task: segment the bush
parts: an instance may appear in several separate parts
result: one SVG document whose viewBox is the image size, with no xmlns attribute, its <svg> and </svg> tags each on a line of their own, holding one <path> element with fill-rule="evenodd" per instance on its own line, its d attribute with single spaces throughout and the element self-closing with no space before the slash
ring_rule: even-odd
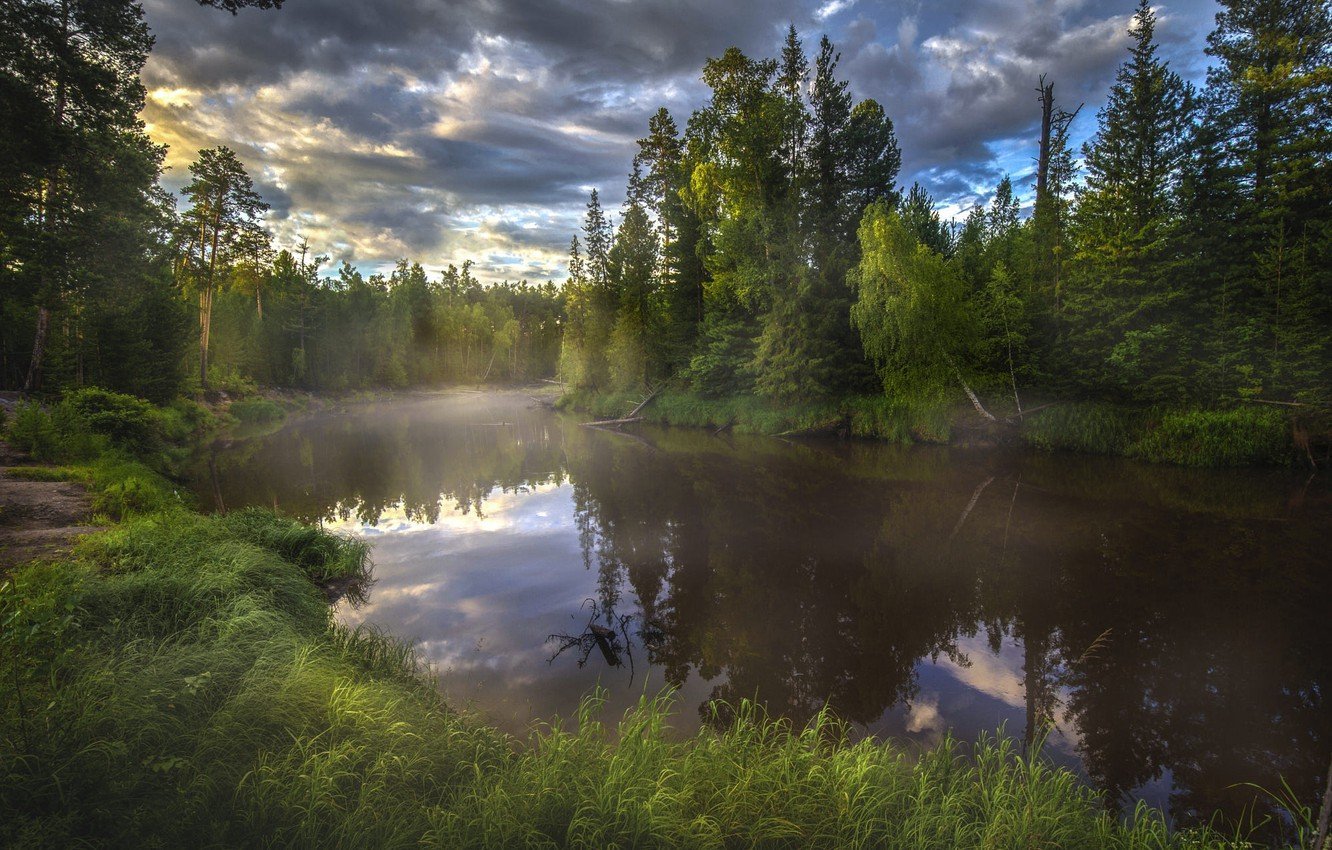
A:
<svg viewBox="0 0 1332 850">
<path fill-rule="evenodd" d="M 11 444 L 21 451 L 39 460 L 55 460 L 60 441 L 52 416 L 37 403 L 25 401 L 18 404 L 12 421 L 8 423 L 7 438 Z"/>
<path fill-rule="evenodd" d="M 1283 412 L 1257 407 L 1241 407 L 1230 410 L 1191 410 L 1165 413 L 1153 428 L 1130 448 L 1129 454 L 1156 463 L 1169 463 L 1190 466 L 1216 467 L 1290 463 L 1293 450 L 1291 424 Z"/>
<path fill-rule="evenodd" d="M 253 398 L 233 402 L 228 408 L 228 412 L 242 423 L 265 423 L 279 421 L 285 417 L 285 411 L 277 404 L 267 399 L 261 398 Z"/>
<path fill-rule="evenodd" d="M 192 399 L 182 397 L 172 401 L 170 405 L 160 410 L 164 435 L 170 442 L 183 443 L 206 432 L 217 424 L 217 418 L 209 408 Z"/>
<path fill-rule="evenodd" d="M 61 401 L 53 414 L 69 451 L 74 454 L 85 456 L 91 447 L 77 443 L 81 435 L 90 434 L 106 437 L 112 446 L 139 457 L 147 457 L 161 450 L 164 444 L 164 427 L 163 418 L 158 409 L 145 400 L 95 387 L 84 387 L 67 394 Z"/>
</svg>

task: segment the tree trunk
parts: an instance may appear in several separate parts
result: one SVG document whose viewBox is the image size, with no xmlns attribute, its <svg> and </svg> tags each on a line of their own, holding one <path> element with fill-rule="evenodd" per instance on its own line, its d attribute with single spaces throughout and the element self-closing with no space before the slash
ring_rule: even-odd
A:
<svg viewBox="0 0 1332 850">
<path fill-rule="evenodd" d="M 225 188 L 220 188 L 213 212 L 213 226 L 207 278 L 201 298 L 201 335 L 200 358 L 200 378 L 201 388 L 207 389 L 208 350 L 211 324 L 211 316 L 216 266 L 216 258 L 220 233 L 220 219 L 225 198 Z"/>
<path fill-rule="evenodd" d="M 37 324 L 31 361 L 23 388 L 24 393 L 40 389 L 42 368 L 50 319 L 50 309 L 42 305 L 38 310 Z"/>
<path fill-rule="evenodd" d="M 1047 200 L 1050 154 L 1053 119 L 1053 83 L 1046 84 L 1044 75 L 1041 75 L 1039 83 L 1040 98 L 1042 113 L 1040 142 L 1038 159 L 1035 203 L 1038 208 Z"/>
<path fill-rule="evenodd" d="M 976 394 L 965 380 L 960 370 L 951 356 L 944 352 L 944 358 L 948 364 L 954 371 L 956 376 L 974 408 L 978 413 L 986 419 L 992 421 L 998 421 L 983 405 Z"/>
</svg>

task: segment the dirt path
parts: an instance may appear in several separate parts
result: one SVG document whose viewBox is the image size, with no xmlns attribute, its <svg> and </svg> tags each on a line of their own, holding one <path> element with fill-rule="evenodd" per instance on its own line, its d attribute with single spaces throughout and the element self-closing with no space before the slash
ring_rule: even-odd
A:
<svg viewBox="0 0 1332 850">
<path fill-rule="evenodd" d="M 78 536 L 98 529 L 91 524 L 91 501 L 84 487 L 76 483 L 33 481 L 11 477 L 8 473 L 9 468 L 24 464 L 25 458 L 0 441 L 0 573 L 17 564 L 37 558 L 49 558 L 68 551 Z"/>
</svg>

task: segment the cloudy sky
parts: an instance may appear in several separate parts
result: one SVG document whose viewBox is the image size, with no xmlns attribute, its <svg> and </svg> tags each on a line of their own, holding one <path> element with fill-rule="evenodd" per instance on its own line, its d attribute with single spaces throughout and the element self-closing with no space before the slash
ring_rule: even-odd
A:
<svg viewBox="0 0 1332 850">
<path fill-rule="evenodd" d="M 245 10 L 235 17 L 182 0 L 145 0 L 146 15 L 157 42 L 143 75 L 150 94 L 144 117 L 155 140 L 169 144 L 167 187 L 179 188 L 198 149 L 223 144 L 235 148 L 272 208 L 269 224 L 281 248 L 306 238 L 315 251 L 371 272 L 406 256 L 434 270 L 472 258 L 482 279 L 562 280 L 564 253 L 590 188 L 597 187 L 610 208 L 619 205 L 633 153 L 650 114 L 665 104 L 681 127 L 707 94 L 698 77 L 703 61 L 735 44 L 752 55 L 776 55 L 788 22 L 796 26 L 811 53 L 826 32 L 842 52 L 841 72 L 857 96 L 879 99 L 896 124 L 904 159 L 902 183 L 920 180 L 949 214 L 985 198 L 1004 172 L 1024 180 L 1032 169 L 1037 119 L 1036 79 L 1049 73 L 1062 106 L 1086 104 L 1074 135 L 1085 136 L 1125 51 L 1133 0 L 748 0 L 288 0 L 280 11 Z M 1202 50 L 1216 10 L 1213 0 L 1173 0 L 1158 7 L 1161 50 L 1183 76 L 1198 80 L 1205 66 Z"/>
</svg>

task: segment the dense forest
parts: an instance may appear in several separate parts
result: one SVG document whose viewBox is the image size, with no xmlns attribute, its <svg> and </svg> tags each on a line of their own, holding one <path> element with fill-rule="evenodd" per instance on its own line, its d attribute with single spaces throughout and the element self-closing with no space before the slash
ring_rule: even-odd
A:
<svg viewBox="0 0 1332 850">
<path fill-rule="evenodd" d="M 1092 119 L 1055 101 L 1055 82 L 1042 78 L 1033 106 L 1034 205 L 1022 216 L 1025 176 L 1000 181 L 989 202 L 958 221 L 944 221 L 924 188 L 899 186 L 901 152 L 883 104 L 854 98 L 838 73 L 839 53 L 826 36 L 810 56 L 793 26 L 777 59 L 755 59 L 732 47 L 702 68 L 711 98 L 680 127 L 667 109 L 653 114 L 636 155 L 618 225 L 592 192 L 582 233 L 571 245 L 567 283 L 481 285 L 465 262 L 437 277 L 404 260 L 389 275 L 365 275 L 346 263 L 334 274 L 304 246 L 276 247 L 263 227 L 266 207 L 236 154 L 224 147 L 200 151 L 178 200 L 160 188 L 164 149 L 150 141 L 140 116 L 145 94 L 139 75 L 153 41 L 137 3 L 26 0 L 7 5 L 0 75 L 5 124 L 0 134 L 0 377 L 5 387 L 37 392 L 94 384 L 162 401 L 187 390 L 248 384 L 340 389 L 452 381 L 527 380 L 559 373 L 577 395 L 640 391 L 665 381 L 701 398 L 752 397 L 775 406 L 879 396 L 907 405 L 970 401 L 983 416 L 1074 398 L 1143 406 L 1224 407 L 1251 400 L 1320 406 L 1332 398 L 1332 179 L 1332 14 L 1320 0 L 1224 1 L 1206 48 L 1211 65 L 1201 89 L 1183 80 L 1157 54 L 1154 10 L 1142 0 L 1130 27 L 1132 45 L 1085 146 L 1072 148 L 1074 122 Z"/>
<path fill-rule="evenodd" d="M 702 70 L 712 98 L 680 128 L 664 108 L 652 117 L 636 158 L 620 223 L 613 231 L 594 191 L 581 237 L 572 244 L 562 370 L 574 385 L 600 392 L 638 388 L 674 376 L 702 396 L 753 394 L 779 404 L 875 392 L 911 402 L 969 397 L 984 416 L 984 392 L 1018 410 L 1031 398 L 1091 399 L 1143 405 L 1223 405 L 1246 399 L 1324 403 L 1332 387 L 1332 178 L 1332 15 L 1320 0 L 1225 1 L 1206 47 L 1212 64 L 1201 90 L 1185 81 L 1157 55 L 1155 11 L 1142 0 L 1130 26 L 1132 45 L 1081 152 L 1068 141 L 1081 112 L 1056 103 L 1054 82 L 1042 78 L 1034 104 L 1034 213 L 1021 216 L 1018 186 L 1008 177 L 961 222 L 945 222 L 919 184 L 904 191 L 897 184 L 901 158 L 891 119 L 874 99 L 856 103 L 837 73 L 839 54 L 825 36 L 811 60 L 793 27 L 778 59 L 754 59 L 732 48 Z"/>
</svg>

